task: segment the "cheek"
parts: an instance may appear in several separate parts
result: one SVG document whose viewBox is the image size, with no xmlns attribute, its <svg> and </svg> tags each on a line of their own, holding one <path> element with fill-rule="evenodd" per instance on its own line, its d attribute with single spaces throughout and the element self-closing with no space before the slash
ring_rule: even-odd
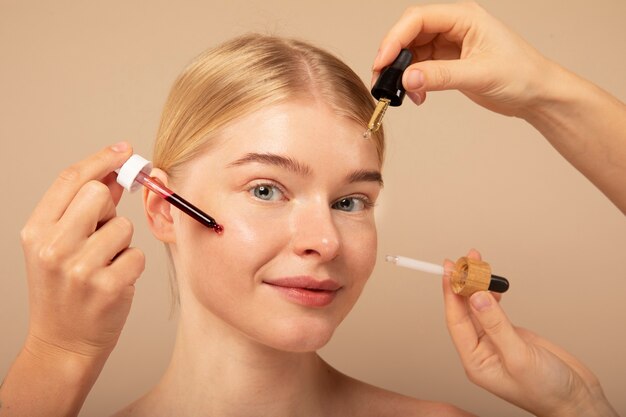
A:
<svg viewBox="0 0 626 417">
<path fill-rule="evenodd" d="M 256 270 L 273 258 L 284 244 L 286 238 L 285 227 L 280 227 L 281 221 L 264 221 L 258 218 L 242 216 L 238 218 L 233 218 L 228 223 L 228 228 L 223 235 L 223 243 L 215 242 L 215 249 L 225 263 L 234 267 L 239 266 Z"/>
<path fill-rule="evenodd" d="M 344 233 L 343 246 L 343 254 L 347 261 L 348 270 L 351 277 L 351 281 L 358 295 L 367 281 L 373 270 L 376 262 L 377 250 L 377 231 L 374 222 L 364 225 L 360 225 L 360 227 L 351 227 L 349 233 Z"/>
<path fill-rule="evenodd" d="M 217 298 L 229 295 L 227 299 L 232 298 L 234 292 L 248 291 L 254 287 L 257 271 L 277 254 L 285 244 L 285 238 L 281 232 L 287 230 L 276 220 L 271 221 L 233 210 L 226 216 L 219 217 L 225 231 L 219 235 L 190 221 L 183 226 L 178 246 L 181 251 L 182 264 L 187 268 L 186 275 L 190 285 L 197 298 Z"/>
</svg>

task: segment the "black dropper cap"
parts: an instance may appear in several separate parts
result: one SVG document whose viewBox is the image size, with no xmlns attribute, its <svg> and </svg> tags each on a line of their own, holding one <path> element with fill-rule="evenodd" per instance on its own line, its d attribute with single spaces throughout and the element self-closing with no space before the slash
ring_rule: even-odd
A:
<svg viewBox="0 0 626 417">
<path fill-rule="evenodd" d="M 490 291 L 501 293 L 505 292 L 507 291 L 509 287 L 509 283 L 507 279 L 503 277 L 491 274 L 491 278 L 490 283 L 488 289 Z"/>
<path fill-rule="evenodd" d="M 407 49 L 402 49 L 400 53 L 390 66 L 384 68 L 372 89 L 371 93 L 377 100 L 384 99 L 390 99 L 390 106 L 401 106 L 406 91 L 402 85 L 402 76 L 405 70 L 410 64 L 412 60 L 412 53 Z"/>
</svg>

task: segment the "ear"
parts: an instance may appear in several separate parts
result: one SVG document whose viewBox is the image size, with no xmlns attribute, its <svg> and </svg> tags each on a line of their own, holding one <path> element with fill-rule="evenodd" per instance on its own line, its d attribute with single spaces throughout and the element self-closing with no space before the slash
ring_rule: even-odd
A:
<svg viewBox="0 0 626 417">
<path fill-rule="evenodd" d="M 145 187 L 143 193 L 144 209 L 149 226 L 154 236 L 158 239 L 165 243 L 175 243 L 175 235 L 173 219 L 171 215 L 171 204 L 155 193 L 150 191 Z M 165 172 L 155 167 L 150 175 L 156 178 L 166 186 L 168 185 L 168 178 Z"/>
</svg>

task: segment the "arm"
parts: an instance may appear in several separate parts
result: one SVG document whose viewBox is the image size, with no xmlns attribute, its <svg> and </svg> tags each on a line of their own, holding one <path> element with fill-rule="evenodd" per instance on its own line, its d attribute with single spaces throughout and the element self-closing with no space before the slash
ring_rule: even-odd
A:
<svg viewBox="0 0 626 417">
<path fill-rule="evenodd" d="M 557 151 L 585 176 L 617 206 L 626 215 L 626 105 L 593 84 L 558 66 L 552 65 L 546 80 L 545 92 L 538 97 L 535 105 L 529 108 L 522 114 L 523 118 L 533 125 L 552 145 Z"/>
<path fill-rule="evenodd" d="M 88 357 L 61 349 L 37 338 L 29 336 L 22 350 L 12 365 L 0 390 L 0 416 L 77 416 L 83 403 L 101 371 L 108 356 L 106 354 L 99 357 Z"/>
<path fill-rule="evenodd" d="M 523 118 L 537 128 L 562 155 L 606 195 L 622 212 L 626 214 L 626 105 L 603 90 L 547 59 L 517 35 L 474 3 L 418 6 L 410 8 L 390 30 L 383 41 L 373 67 L 374 76 L 394 59 L 403 47 L 411 48 L 417 61 L 405 70 L 403 82 L 409 97 L 419 105 L 424 101 L 428 91 L 457 89 L 481 106 L 502 114 Z"/>
<path fill-rule="evenodd" d="M 63 171 L 41 200 L 22 231 L 22 245 L 24 250 L 29 291 L 29 326 L 27 340 L 8 373 L 0 390 L 0 416 L 76 416 L 111 352 L 116 344 L 129 311 L 134 293 L 134 284 L 144 267 L 143 253 L 129 246 L 132 235 L 132 226 L 129 221 L 117 216 L 115 208 L 123 192 L 110 173 L 128 159 L 132 151 L 127 144 L 119 144 L 106 149 Z"/>
<path fill-rule="evenodd" d="M 527 330 L 516 327 L 509 321 L 494 295 L 485 291 L 475 293 L 469 299 L 453 294 L 448 278 L 444 278 L 443 284 L 447 326 L 466 372 L 471 381 L 503 399 L 540 417 L 619 417 L 609 403 L 595 375 L 573 356 L 559 347 Z M 478 252 L 472 251 L 468 256 L 480 259 Z M 453 269 L 454 265 L 447 261 L 445 269 Z"/>
</svg>

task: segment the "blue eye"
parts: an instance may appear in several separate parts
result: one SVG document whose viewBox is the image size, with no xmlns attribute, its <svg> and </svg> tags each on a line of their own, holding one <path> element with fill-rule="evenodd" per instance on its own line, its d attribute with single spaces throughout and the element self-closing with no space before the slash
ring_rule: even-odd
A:
<svg viewBox="0 0 626 417">
<path fill-rule="evenodd" d="M 361 197 L 348 197 L 340 199 L 331 206 L 334 210 L 335 209 L 348 212 L 361 211 L 372 206 L 372 204 L 367 200 Z"/>
<path fill-rule="evenodd" d="M 268 201 L 276 201 L 282 199 L 283 195 L 281 191 L 275 186 L 270 184 L 258 184 L 250 189 L 250 193 L 255 197 L 261 200 Z"/>
</svg>

